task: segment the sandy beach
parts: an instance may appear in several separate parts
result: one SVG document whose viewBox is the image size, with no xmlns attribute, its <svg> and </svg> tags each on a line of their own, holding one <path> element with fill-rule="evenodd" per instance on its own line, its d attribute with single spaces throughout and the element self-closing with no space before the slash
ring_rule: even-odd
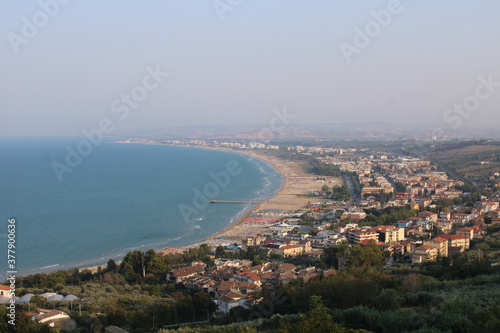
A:
<svg viewBox="0 0 500 333">
<path fill-rule="evenodd" d="M 255 208 L 247 212 L 236 221 L 223 230 L 197 242 L 181 246 L 172 247 L 168 247 L 158 251 L 158 253 L 168 254 L 171 253 L 180 253 L 190 248 L 199 246 L 205 243 L 212 247 L 216 247 L 220 245 L 229 245 L 238 242 L 247 237 L 261 233 L 267 229 L 271 224 L 288 215 L 293 211 L 301 210 L 310 203 L 324 202 L 325 200 L 318 197 L 311 197 L 309 192 L 320 190 L 323 185 L 328 184 L 329 186 L 342 185 L 341 179 L 333 177 L 329 177 L 324 180 L 317 180 L 317 176 L 310 174 L 305 171 L 302 163 L 297 161 L 292 161 L 283 159 L 270 154 L 265 151 L 251 150 L 253 151 L 210 147 L 195 147 L 215 150 L 219 150 L 242 154 L 261 160 L 269 164 L 274 168 L 282 175 L 284 180 L 280 189 L 273 198 L 257 204 Z M 94 266 L 85 268 L 93 271 L 97 271 L 98 266 Z M 135 143 L 133 142 L 119 142 L 122 143 Z M 154 143 L 140 143 L 143 144 L 156 144 Z"/>
<path fill-rule="evenodd" d="M 244 238 L 261 233 L 271 224 L 294 211 L 303 209 L 310 203 L 324 202 L 324 200 L 318 197 L 312 197 L 309 195 L 311 191 L 320 190 L 324 184 L 328 184 L 329 186 L 342 185 L 341 179 L 333 177 L 329 177 L 325 180 L 317 180 L 317 176 L 310 174 L 305 171 L 301 162 L 287 160 L 262 152 L 255 150 L 250 151 L 229 149 L 210 147 L 201 147 L 206 149 L 220 150 L 243 154 L 259 159 L 269 164 L 278 171 L 282 175 L 284 179 L 281 187 L 274 197 L 266 201 L 261 202 L 252 210 L 245 214 L 232 224 L 222 231 L 214 234 L 198 242 L 178 247 L 168 247 L 159 252 L 166 253 L 171 253 L 188 249 L 205 243 L 213 247 L 220 245 L 227 245 L 239 242 Z"/>
</svg>

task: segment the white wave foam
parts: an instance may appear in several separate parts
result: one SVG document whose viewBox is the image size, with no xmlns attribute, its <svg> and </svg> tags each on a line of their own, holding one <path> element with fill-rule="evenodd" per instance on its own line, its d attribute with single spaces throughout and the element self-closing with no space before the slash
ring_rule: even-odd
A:
<svg viewBox="0 0 500 333">
<path fill-rule="evenodd" d="M 58 264 L 54 264 L 56 265 L 51 265 L 40 268 L 40 270 L 50 269 L 51 268 L 57 267 L 60 265 Z"/>
</svg>

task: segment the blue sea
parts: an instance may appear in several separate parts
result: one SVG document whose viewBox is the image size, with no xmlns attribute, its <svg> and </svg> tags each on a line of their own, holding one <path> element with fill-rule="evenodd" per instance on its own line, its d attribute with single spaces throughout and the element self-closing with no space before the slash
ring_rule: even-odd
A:
<svg viewBox="0 0 500 333">
<path fill-rule="evenodd" d="M 156 249 L 193 243 L 224 229 L 254 206 L 246 204 L 211 204 L 207 200 L 262 200 L 272 197 L 279 189 L 283 180 L 281 175 L 267 163 L 249 156 L 230 152 L 198 148 L 104 142 L 90 149 L 86 146 L 78 147 L 86 156 L 66 160 L 69 151 L 76 150 L 81 139 L 69 138 L 0 138 L 0 277 L 7 272 L 7 249 L 8 218 L 15 218 L 16 229 L 15 268 L 19 275 L 104 264 L 111 258 L 119 261 L 128 251 Z M 59 178 L 53 166 L 58 166 Z"/>
</svg>

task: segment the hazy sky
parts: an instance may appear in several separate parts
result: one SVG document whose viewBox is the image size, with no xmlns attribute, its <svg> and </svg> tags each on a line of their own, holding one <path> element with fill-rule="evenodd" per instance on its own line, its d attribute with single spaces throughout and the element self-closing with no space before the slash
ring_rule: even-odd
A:
<svg viewBox="0 0 500 333">
<path fill-rule="evenodd" d="M 487 88 L 478 78 L 500 82 L 500 0 L 469 1 L 452 0 L 388 1 L 222 0 L 132 1 L 72 0 L 10 1 L 2 0 L 0 15 L 0 135 L 71 134 L 98 127 L 102 118 L 110 118 L 117 128 L 153 128 L 182 125 L 247 124 L 266 124 L 274 117 L 272 109 L 286 107 L 296 123 L 383 122 L 441 124 L 445 127 L 468 125 L 495 127 L 500 123 L 500 86 L 490 83 Z M 148 74 L 147 67 L 170 73 L 159 85 Z M 141 101 L 131 108 L 120 99 L 133 91 Z M 469 103 L 470 112 L 445 111 L 456 103 Z M 369 36 L 362 36 L 358 31 L 367 31 Z M 49 4 L 43 12 L 42 5 Z"/>
</svg>

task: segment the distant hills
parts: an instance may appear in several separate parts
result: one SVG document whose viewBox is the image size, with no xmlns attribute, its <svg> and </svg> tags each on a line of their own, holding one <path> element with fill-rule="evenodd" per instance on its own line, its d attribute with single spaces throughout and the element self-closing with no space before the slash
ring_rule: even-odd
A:
<svg viewBox="0 0 500 333">
<path fill-rule="evenodd" d="M 118 135 L 127 137 L 161 139 L 192 139 L 215 140 L 229 139 L 236 140 L 267 140 L 271 141 L 287 139 L 340 140 L 346 139 L 367 140 L 432 139 L 438 132 L 437 139 L 470 139 L 489 138 L 496 139 L 500 138 L 500 133 L 494 129 L 480 129 L 462 128 L 456 131 L 448 130 L 437 131 L 433 126 L 415 125 L 399 125 L 387 123 L 340 123 L 338 124 L 299 124 L 277 125 L 278 130 L 274 130 L 268 125 L 221 125 L 199 126 L 186 126 L 146 129 L 129 129 L 117 131 Z"/>
</svg>

